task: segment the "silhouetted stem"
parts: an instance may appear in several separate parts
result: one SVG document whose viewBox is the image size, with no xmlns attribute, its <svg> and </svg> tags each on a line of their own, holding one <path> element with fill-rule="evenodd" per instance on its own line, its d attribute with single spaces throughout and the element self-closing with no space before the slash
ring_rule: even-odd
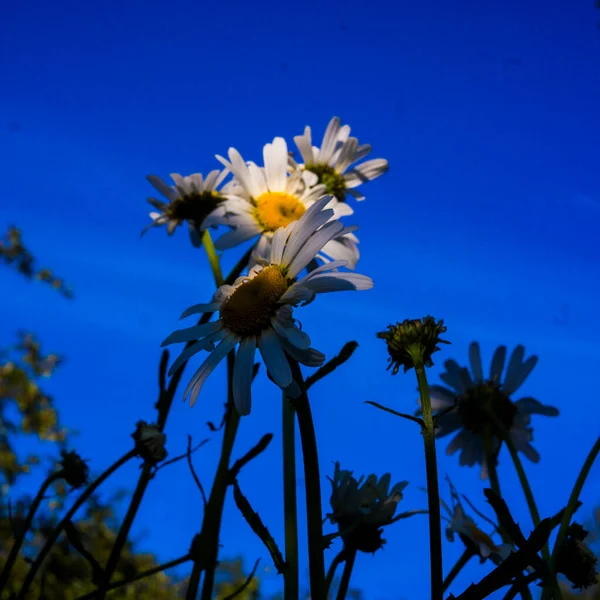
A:
<svg viewBox="0 0 600 600">
<path fill-rule="evenodd" d="M 346 558 L 343 572 L 342 577 L 338 591 L 337 596 L 337 600 L 345 600 L 349 587 L 350 580 L 356 556 L 356 549 L 348 549 L 346 552 Z"/>
<path fill-rule="evenodd" d="M 301 371 L 297 361 L 290 359 L 293 376 L 301 391 L 300 397 L 294 401 L 299 427 L 302 446 L 305 480 L 307 515 L 307 524 L 310 584 L 310 595 L 313 600 L 326 600 L 322 521 L 322 507 L 320 483 L 320 475 L 317 445 L 311 410 Z"/>
<path fill-rule="evenodd" d="M 442 600 L 443 596 L 442 538 L 441 533 L 440 501 L 439 494 L 434 426 L 428 385 L 424 367 L 415 363 L 415 368 L 420 394 L 424 425 L 423 435 L 424 441 L 426 465 L 429 521 L 431 584 L 431 600 Z"/>
<path fill-rule="evenodd" d="M 22 528 L 18 533 L 5 563 L 4 567 L 0 575 L 0 591 L 2 591 L 8 582 L 11 570 L 18 555 L 27 533 L 30 528 L 38 508 L 42 501 L 47 490 L 52 484 L 63 476 L 63 471 L 59 471 L 49 475 L 42 484 L 29 510 L 25 521 Z"/>
<path fill-rule="evenodd" d="M 77 511 L 101 484 L 112 474 L 132 458 L 138 454 L 135 448 L 127 453 L 112 465 L 101 475 L 86 488 L 63 518 L 49 535 L 44 545 L 36 558 L 27 575 L 17 598 L 17 600 L 25 600 L 28 591 L 38 571 L 55 543 L 58 539 L 66 523 L 71 520 Z"/>
<path fill-rule="evenodd" d="M 201 572 L 204 571 L 204 578 L 201 596 L 202 600 L 212 600 L 215 571 L 217 565 L 219 546 L 219 539 L 223 510 L 227 491 L 229 484 L 229 464 L 240 420 L 240 416 L 233 403 L 232 379 L 235 356 L 235 352 L 230 352 L 227 357 L 228 375 L 228 402 L 227 415 L 221 455 L 216 474 L 204 516 L 201 534 L 202 552 L 202 557 L 194 557 L 194 565 L 187 592 L 186 600 L 195 600 L 197 595 Z"/>
<path fill-rule="evenodd" d="M 335 556 L 327 572 L 326 581 L 326 594 L 329 595 L 330 588 L 332 583 L 335 576 L 335 573 L 339 564 L 345 560 L 345 547 Z"/>
<path fill-rule="evenodd" d="M 132 578 L 119 580 L 108 585 L 108 591 L 110 591 L 130 584 L 145 578 L 177 566 L 191 560 L 191 556 L 189 554 L 169 562 L 152 568 L 142 572 Z M 97 591 L 94 591 L 79 597 L 75 600 L 91 600 L 97 598 Z"/>
<path fill-rule="evenodd" d="M 295 412 L 291 402 L 284 392 L 282 401 L 283 467 L 284 497 L 285 543 L 285 556 L 286 568 L 283 573 L 284 577 L 284 596 L 286 600 L 297 600 L 299 596 L 298 545 L 297 501 L 296 496 L 296 467 L 295 444 Z"/>
</svg>

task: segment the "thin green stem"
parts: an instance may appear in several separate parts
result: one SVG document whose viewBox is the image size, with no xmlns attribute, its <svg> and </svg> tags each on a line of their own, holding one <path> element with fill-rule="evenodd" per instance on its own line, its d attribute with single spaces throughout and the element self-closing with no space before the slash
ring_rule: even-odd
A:
<svg viewBox="0 0 600 600">
<path fill-rule="evenodd" d="M 309 560 L 310 594 L 313 600 L 326 600 L 322 521 L 322 505 L 317 444 L 310 405 L 301 371 L 297 361 L 290 359 L 293 376 L 301 391 L 300 397 L 294 401 L 298 422 L 302 446 L 304 468 L 307 514 L 307 527 Z"/>
<path fill-rule="evenodd" d="M 8 582 L 8 579 L 14 563 L 18 556 L 26 535 L 30 528 L 34 518 L 35 514 L 41 503 L 47 490 L 54 482 L 63 477 L 63 470 L 51 474 L 45 479 L 31 505 L 24 523 L 17 535 L 6 561 L 3 569 L 0 575 L 0 591 L 2 591 Z"/>
<path fill-rule="evenodd" d="M 175 567 L 191 560 L 191 556 L 188 553 L 187 555 L 166 563 L 154 567 L 138 574 L 135 577 L 126 579 L 119 580 L 110 584 L 107 589 L 109 591 L 120 588 L 140 580 Z M 91 600 L 97 598 L 97 592 L 95 590 L 77 598 L 76 600 Z"/>
<path fill-rule="evenodd" d="M 38 571 L 55 543 L 58 539 L 65 525 L 69 522 L 84 503 L 103 482 L 112 474 L 132 458 L 137 455 L 137 449 L 132 449 L 112 465 L 85 489 L 69 510 L 47 538 L 46 542 L 40 551 L 29 571 L 18 595 L 16 600 L 25 600 L 28 591 Z"/>
<path fill-rule="evenodd" d="M 420 394 L 423 419 L 425 426 L 423 433 L 425 452 L 428 500 L 431 570 L 431 600 L 442 600 L 443 596 L 442 538 L 441 533 L 441 523 L 436 451 L 433 418 L 428 383 L 423 365 L 415 364 L 415 368 Z"/>
<path fill-rule="evenodd" d="M 343 572 L 342 577 L 338 591 L 337 596 L 337 600 L 345 600 L 349 587 L 350 580 L 357 552 L 356 549 L 348 549 L 346 552 L 346 558 Z"/>
<path fill-rule="evenodd" d="M 577 478 L 568 501 L 560 526 L 553 549 L 551 560 L 551 567 L 554 573 L 558 556 L 562 545 L 567 535 L 567 530 L 578 505 L 579 497 L 592 466 L 600 452 L 600 436 L 599 436 L 589 453 L 583 465 Z"/>
<path fill-rule="evenodd" d="M 282 421 L 283 453 L 284 508 L 285 530 L 285 554 L 286 568 L 284 572 L 284 600 L 297 600 L 299 596 L 298 542 L 297 504 L 296 493 L 296 467 L 295 444 L 295 412 L 291 402 L 284 392 L 283 397 Z"/>
<path fill-rule="evenodd" d="M 217 254 L 209 231 L 205 230 L 202 235 L 202 243 L 207 255 L 217 287 L 220 287 L 224 282 L 221 269 L 219 258 Z"/>
<path fill-rule="evenodd" d="M 460 572 L 467 564 L 470 560 L 475 554 L 467 548 L 459 558 L 446 577 L 443 582 L 443 591 L 445 592 Z"/>
</svg>

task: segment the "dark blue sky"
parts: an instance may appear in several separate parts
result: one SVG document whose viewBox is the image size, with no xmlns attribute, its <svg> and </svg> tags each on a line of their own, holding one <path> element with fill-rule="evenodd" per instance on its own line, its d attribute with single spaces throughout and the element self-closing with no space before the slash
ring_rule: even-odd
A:
<svg viewBox="0 0 600 600">
<path fill-rule="evenodd" d="M 522 343 L 541 360 L 521 391 L 561 409 L 560 419 L 534 417 L 535 445 L 543 456 L 540 465 L 525 464 L 543 516 L 562 508 L 580 465 L 599 431 L 596 415 L 600 325 L 598 314 L 600 187 L 597 144 L 600 137 L 600 15 L 592 1 L 391 2 L 218 3 L 138 1 L 5 3 L 0 10 L 0 177 L 0 228 L 18 224 L 32 250 L 75 287 L 76 299 L 70 303 L 44 287 L 36 287 L 1 269 L 1 339 L 8 342 L 17 326 L 36 331 L 49 349 L 69 358 L 47 386 L 59 405 L 64 423 L 80 431 L 76 446 L 97 472 L 130 447 L 129 436 L 138 418 L 152 419 L 160 341 L 177 326 L 183 308 L 210 299 L 212 283 L 205 256 L 192 248 L 183 230 L 169 240 L 163 230 L 152 230 L 140 241 L 139 232 L 148 222 L 148 174 L 205 172 L 219 166 L 214 157 L 235 145 L 246 159 L 261 160 L 262 145 L 278 134 L 290 140 L 309 123 L 318 139 L 334 114 L 391 164 L 389 174 L 365 187 L 367 198 L 348 221 L 359 224 L 361 256 L 357 270 L 375 279 L 373 291 L 325 297 L 296 313 L 318 349 L 331 356 L 350 338 L 361 344 L 352 361 L 314 389 L 312 397 L 326 498 L 334 460 L 358 473 L 391 471 L 394 481 L 410 480 L 401 509 L 425 507 L 423 446 L 415 427 L 362 404 L 368 398 L 407 411 L 415 408 L 414 375 L 388 375 L 385 345 L 373 335 L 391 322 L 432 313 L 446 321 L 452 346 L 444 347 L 429 378 L 434 383 L 447 357 L 465 362 L 470 341 L 479 339 L 487 366 L 496 345 Z M 201 520 L 201 502 L 184 462 L 162 472 L 153 483 L 134 527 L 143 547 L 168 560 L 184 553 Z M 425 598 L 428 586 L 426 517 L 416 517 L 387 530 L 388 546 L 375 557 L 359 556 L 353 582 L 365 589 L 368 600 Z M 280 394 L 263 374 L 258 377 L 251 416 L 244 419 L 234 454 L 242 454 L 266 431 L 276 435 L 270 450 L 242 473 L 241 486 L 282 544 Z M 221 367 L 209 381 L 195 409 L 176 401 L 167 431 L 171 456 L 185 449 L 187 432 L 199 441 L 208 435 L 205 421 L 220 419 L 225 372 Z M 263 568 L 269 557 L 230 502 L 222 537 L 223 555 L 263 556 Z M 483 507 L 478 471 L 459 468 L 457 457 L 444 457 L 445 439 L 440 445 L 440 470 Z M 513 469 L 503 452 L 499 474 L 510 504 L 526 530 L 531 522 Z M 216 438 L 195 456 L 200 478 L 209 486 L 220 441 Z M 588 510 L 600 499 L 600 467 L 596 466 L 582 495 Z M 112 480 L 111 485 L 133 487 L 137 471 L 133 466 Z M 472 568 L 457 579 L 456 591 L 485 573 Z M 458 543 L 445 548 L 446 571 L 461 552 Z M 279 589 L 273 569 L 263 575 L 267 592 Z M 554 324 L 564 304 L 567 308 L 567 325 Z M 224 264 L 231 265 L 239 254 L 229 251 Z"/>
</svg>

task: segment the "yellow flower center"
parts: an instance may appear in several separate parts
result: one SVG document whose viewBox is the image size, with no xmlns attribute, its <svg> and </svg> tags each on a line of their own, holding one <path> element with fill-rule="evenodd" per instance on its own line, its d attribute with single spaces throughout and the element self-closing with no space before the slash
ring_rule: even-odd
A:
<svg viewBox="0 0 600 600">
<path fill-rule="evenodd" d="M 299 199 L 292 195 L 282 192 L 267 192 L 255 198 L 254 216 L 266 231 L 274 231 L 281 227 L 285 227 L 290 223 L 300 218 L 306 209 L 304 205 Z"/>
<path fill-rule="evenodd" d="M 278 266 L 272 265 L 265 268 L 252 279 L 241 284 L 228 299 L 220 311 L 221 319 L 228 330 L 243 337 L 259 334 L 270 325 L 272 317 L 276 314 L 280 299 L 289 287 L 289 283 Z"/>
</svg>

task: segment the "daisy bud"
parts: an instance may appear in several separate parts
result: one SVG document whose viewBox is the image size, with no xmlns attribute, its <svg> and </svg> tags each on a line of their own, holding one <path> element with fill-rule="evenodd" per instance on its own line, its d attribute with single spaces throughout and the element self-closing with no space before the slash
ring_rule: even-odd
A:
<svg viewBox="0 0 600 600">
<path fill-rule="evenodd" d="M 165 448 L 166 435 L 160 431 L 157 425 L 153 424 L 147 424 L 144 420 L 137 423 L 136 431 L 132 434 L 138 454 L 142 457 L 144 461 L 154 465 L 163 460 L 167 457 L 167 452 Z"/>
<path fill-rule="evenodd" d="M 377 337 L 386 341 L 390 357 L 388 369 L 393 366 L 392 374 L 396 375 L 401 365 L 404 367 L 404 373 L 414 367 L 422 366 L 429 367 L 434 366 L 430 356 L 440 349 L 437 344 L 444 343 L 449 344 L 450 342 L 439 338 L 447 329 L 443 324 L 443 320 L 436 321 L 431 315 L 420 319 L 407 319 L 394 325 L 389 325 L 387 331 L 378 332 Z"/>
<path fill-rule="evenodd" d="M 89 472 L 89 467 L 75 451 L 66 452 L 64 449 L 61 453 L 62 460 L 59 463 L 63 473 L 63 478 L 73 489 L 81 487 L 87 483 Z"/>
<path fill-rule="evenodd" d="M 572 523 L 567 530 L 567 537 L 563 543 L 558 555 L 556 571 L 565 575 L 573 585 L 573 589 L 585 589 L 597 583 L 597 575 L 595 567 L 598 559 L 583 540 L 587 537 L 588 533 L 582 526 L 576 523 Z"/>
</svg>

